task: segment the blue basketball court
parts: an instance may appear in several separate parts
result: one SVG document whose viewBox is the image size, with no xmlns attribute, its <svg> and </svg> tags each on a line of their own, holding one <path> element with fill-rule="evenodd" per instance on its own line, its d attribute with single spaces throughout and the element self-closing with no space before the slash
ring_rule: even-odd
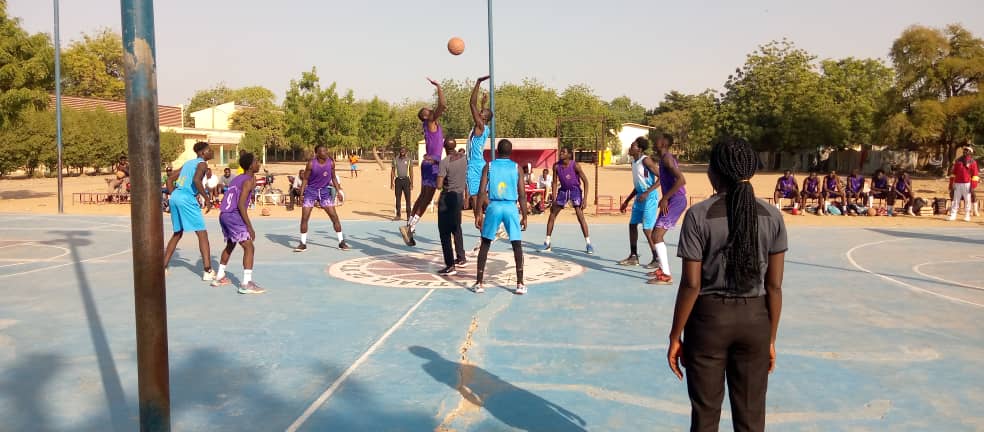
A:
<svg viewBox="0 0 984 432">
<path fill-rule="evenodd" d="M 201 280 L 201 262 L 193 235 L 182 240 L 167 278 L 168 323 L 173 431 L 685 431 L 690 423 L 686 387 L 668 370 L 664 356 L 677 286 L 645 286 L 644 269 L 616 266 L 628 253 L 625 225 L 592 225 L 596 255 L 586 255 L 577 225 L 557 225 L 551 254 L 536 253 L 544 233 L 543 224 L 532 224 L 526 234 L 528 295 L 513 296 L 512 253 L 504 241 L 494 245 L 488 268 L 489 291 L 479 296 L 463 289 L 473 281 L 475 258 L 469 255 L 469 269 L 449 279 L 433 274 L 441 268 L 435 223 L 421 223 L 415 250 L 402 245 L 398 223 L 342 221 L 352 251 L 341 252 L 326 216 L 313 216 L 308 251 L 295 254 L 298 220 L 255 218 L 258 240 L 254 279 L 269 291 L 262 295 L 238 295 L 233 285 L 214 289 Z M 776 372 L 770 377 L 767 428 L 776 431 L 983 430 L 984 336 L 984 231 L 960 228 L 925 230 L 791 228 Z M 134 314 L 129 219 L 114 217 L 2 215 L 0 229 L 0 431 L 133 431 L 138 425 Z M 208 218 L 213 257 L 216 261 L 222 245 L 216 218 Z M 235 281 L 243 274 L 239 249 L 228 266 Z M 476 243 L 475 228 L 465 226 L 467 250 Z M 667 240 L 674 256 L 677 232 L 671 231 Z M 726 401 L 721 430 L 730 430 Z M 673 259 L 674 276 L 679 277 L 680 261 Z"/>
</svg>

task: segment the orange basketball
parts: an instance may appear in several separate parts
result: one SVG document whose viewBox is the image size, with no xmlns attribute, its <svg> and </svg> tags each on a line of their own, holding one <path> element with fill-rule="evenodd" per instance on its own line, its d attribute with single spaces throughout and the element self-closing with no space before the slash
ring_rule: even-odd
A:
<svg viewBox="0 0 984 432">
<path fill-rule="evenodd" d="M 457 37 L 452 37 L 448 42 L 448 50 L 451 54 L 455 55 L 459 55 L 463 53 L 465 48 L 464 42 L 461 38 Z"/>
<path fill-rule="evenodd" d="M 261 211 L 261 215 L 264 216 L 270 216 L 271 214 L 271 213 L 270 209 L 266 208 L 263 208 Z"/>
</svg>

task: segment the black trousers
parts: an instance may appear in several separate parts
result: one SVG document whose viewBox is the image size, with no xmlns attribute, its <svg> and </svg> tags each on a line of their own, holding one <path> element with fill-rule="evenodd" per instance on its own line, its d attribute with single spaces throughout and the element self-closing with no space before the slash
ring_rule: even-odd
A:
<svg viewBox="0 0 984 432">
<path fill-rule="evenodd" d="M 438 206 L 438 226 L 445 265 L 450 266 L 454 265 L 455 255 L 459 259 L 465 258 L 465 253 L 462 234 L 461 224 L 462 218 L 461 213 L 464 203 L 464 199 L 462 193 L 442 191 L 439 197 Z M 452 251 L 452 236 L 454 241 L 454 251 Z"/>
<path fill-rule="evenodd" d="M 691 431 L 718 431 L 725 384 L 727 380 L 735 431 L 764 431 L 771 326 L 765 297 L 743 298 L 729 298 L 713 295 L 701 295 L 698 299 L 688 320 L 684 334 L 684 358 L 688 391 L 692 406 Z"/>
<path fill-rule="evenodd" d="M 409 177 L 399 177 L 394 180 L 394 187 L 396 203 L 396 209 L 397 217 L 400 217 L 401 213 L 401 196 L 403 197 L 406 204 L 406 212 L 409 218 L 411 211 L 411 186 Z"/>
</svg>

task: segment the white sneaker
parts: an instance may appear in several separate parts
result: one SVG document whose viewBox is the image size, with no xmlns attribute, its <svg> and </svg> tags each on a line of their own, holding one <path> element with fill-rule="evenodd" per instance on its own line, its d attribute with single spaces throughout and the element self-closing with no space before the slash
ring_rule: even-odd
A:
<svg viewBox="0 0 984 432">
<path fill-rule="evenodd" d="M 215 280 L 216 276 L 216 273 L 214 269 L 212 269 L 207 272 L 204 272 L 202 278 L 203 281 L 211 281 Z"/>
<path fill-rule="evenodd" d="M 966 222 L 970 222 L 971 221 L 971 217 L 970 214 L 967 214 L 964 218 L 963 220 Z"/>
<path fill-rule="evenodd" d="M 514 294 L 519 295 L 523 295 L 527 293 L 527 289 L 525 285 L 523 284 L 517 284 L 517 286 L 515 290 L 514 289 Z"/>
<path fill-rule="evenodd" d="M 480 294 L 485 292 L 484 285 L 484 284 L 480 282 L 476 282 L 470 289 L 473 293 Z"/>
<path fill-rule="evenodd" d="M 951 214 L 947 219 L 947 221 L 955 221 L 956 219 L 956 214 Z"/>
</svg>

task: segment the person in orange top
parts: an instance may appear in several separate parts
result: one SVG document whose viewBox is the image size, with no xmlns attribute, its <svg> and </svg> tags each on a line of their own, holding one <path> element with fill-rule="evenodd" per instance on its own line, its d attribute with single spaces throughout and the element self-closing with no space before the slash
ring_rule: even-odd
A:
<svg viewBox="0 0 984 432">
<path fill-rule="evenodd" d="M 358 171 L 357 164 L 360 158 L 354 153 L 349 156 L 350 168 L 350 178 L 358 177 Z"/>
</svg>

